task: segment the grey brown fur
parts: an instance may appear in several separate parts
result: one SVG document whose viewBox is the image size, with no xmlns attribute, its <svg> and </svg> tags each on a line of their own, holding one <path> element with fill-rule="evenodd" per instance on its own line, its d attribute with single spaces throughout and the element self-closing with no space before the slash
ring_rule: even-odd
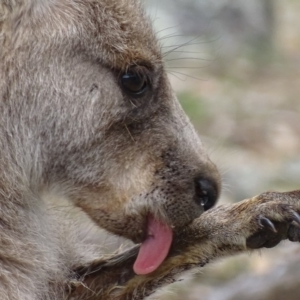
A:
<svg viewBox="0 0 300 300">
<path fill-rule="evenodd" d="M 89 281 L 82 270 L 91 269 L 100 262 L 100 245 L 87 244 L 78 233 L 80 222 L 67 214 L 63 207 L 78 208 L 99 226 L 115 234 L 140 242 L 144 239 L 147 217 L 151 214 L 173 227 L 179 237 L 182 230 L 203 212 L 203 208 L 195 201 L 194 178 L 199 176 L 213 182 L 218 193 L 220 184 L 218 172 L 205 153 L 195 132 L 179 105 L 169 85 L 162 61 L 162 57 L 150 24 L 137 0 L 1 0 L 0 5 L 0 236 L 0 300 L 40 300 L 85 299 L 92 288 L 98 296 L 94 299 L 131 299 L 135 289 L 127 276 L 122 282 L 114 281 L 114 276 L 102 278 L 98 271 L 92 281 L 99 284 L 89 289 Z M 135 65 L 148 73 L 152 87 L 146 98 L 130 99 L 120 87 L 119 76 Z M 244 247 L 245 239 L 258 230 L 257 223 L 251 221 L 255 212 L 245 209 L 245 217 L 237 222 L 236 228 L 246 228 L 235 245 L 230 242 L 235 231 L 228 231 L 229 243 L 222 251 L 224 255 L 232 253 L 234 249 Z M 187 255 L 181 259 L 178 268 L 161 267 L 166 277 L 168 272 L 179 272 L 183 270 L 182 265 L 190 266 L 191 251 L 185 249 Z M 276 214 L 277 205 L 271 205 L 267 217 L 286 223 L 291 220 L 281 210 Z M 221 208 L 215 212 L 216 216 L 200 226 L 214 230 L 223 217 Z M 219 256 L 217 239 L 206 239 L 208 255 Z M 114 292 L 119 285 L 124 285 L 122 294 Z M 137 293 L 143 295 L 137 283 Z M 126 267 L 128 274 L 132 274 L 131 268 Z M 157 272 L 157 282 L 162 279 Z M 255 206 L 255 200 L 249 207 Z M 201 256 L 198 265 L 202 264 Z"/>
</svg>

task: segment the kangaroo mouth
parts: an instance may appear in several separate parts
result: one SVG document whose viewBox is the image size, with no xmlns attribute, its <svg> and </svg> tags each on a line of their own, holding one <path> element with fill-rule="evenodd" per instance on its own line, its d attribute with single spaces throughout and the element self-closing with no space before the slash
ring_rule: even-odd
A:
<svg viewBox="0 0 300 300">
<path fill-rule="evenodd" d="M 173 239 L 173 232 L 172 228 L 168 225 L 156 219 L 152 216 L 149 216 L 147 226 L 146 238 L 141 244 L 139 252 L 133 268 L 135 273 L 139 275 L 145 275 L 151 273 L 157 269 L 162 263 L 166 258 L 169 252 Z"/>
</svg>

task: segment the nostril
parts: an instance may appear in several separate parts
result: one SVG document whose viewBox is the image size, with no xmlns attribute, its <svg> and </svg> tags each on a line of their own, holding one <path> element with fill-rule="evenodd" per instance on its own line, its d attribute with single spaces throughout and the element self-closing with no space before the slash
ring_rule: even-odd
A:
<svg viewBox="0 0 300 300">
<path fill-rule="evenodd" d="M 204 207 L 204 210 L 207 210 L 214 206 L 217 201 L 218 197 L 218 190 L 217 186 L 212 180 L 200 178 L 195 178 L 194 182 L 195 184 L 195 192 L 196 202 L 200 205 Z"/>
</svg>

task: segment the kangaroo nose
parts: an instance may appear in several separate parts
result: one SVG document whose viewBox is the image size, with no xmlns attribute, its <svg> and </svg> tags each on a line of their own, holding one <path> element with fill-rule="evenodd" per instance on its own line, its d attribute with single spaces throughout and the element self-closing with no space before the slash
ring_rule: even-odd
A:
<svg viewBox="0 0 300 300">
<path fill-rule="evenodd" d="M 204 209 L 205 211 L 209 209 L 214 206 L 217 201 L 219 195 L 218 186 L 213 180 L 204 178 L 199 176 L 194 179 L 195 189 L 195 200 L 197 204 L 201 205 Z"/>
</svg>

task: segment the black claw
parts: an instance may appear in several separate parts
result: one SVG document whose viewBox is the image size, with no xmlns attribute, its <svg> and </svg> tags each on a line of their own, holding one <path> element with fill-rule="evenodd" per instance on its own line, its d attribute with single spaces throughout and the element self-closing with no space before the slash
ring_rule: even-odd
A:
<svg viewBox="0 0 300 300">
<path fill-rule="evenodd" d="M 300 224 L 300 216 L 297 212 L 293 212 L 292 214 L 292 218 L 294 222 L 295 221 L 299 226 Z"/>
<path fill-rule="evenodd" d="M 261 217 L 259 220 L 259 224 L 260 226 L 268 228 L 275 233 L 277 233 L 277 231 L 274 225 L 269 219 L 265 217 Z M 300 217 L 298 214 L 299 219 L 300 221 Z"/>
</svg>

